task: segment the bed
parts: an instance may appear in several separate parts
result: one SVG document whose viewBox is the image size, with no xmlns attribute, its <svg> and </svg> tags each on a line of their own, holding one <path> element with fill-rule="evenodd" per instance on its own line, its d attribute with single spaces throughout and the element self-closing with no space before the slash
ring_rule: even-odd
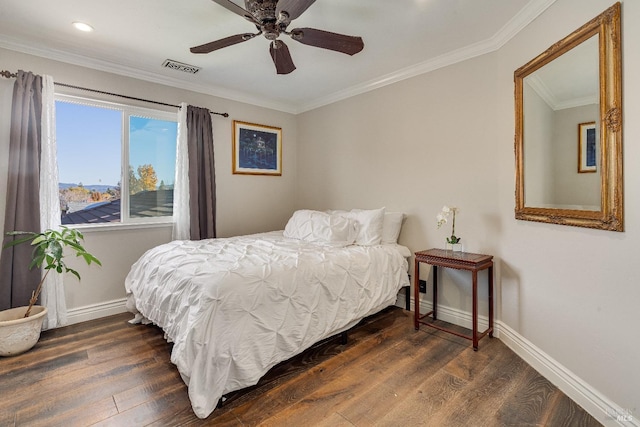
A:
<svg viewBox="0 0 640 427">
<path fill-rule="evenodd" d="M 128 310 L 135 314 L 134 323 L 151 322 L 162 328 L 168 340 L 174 343 L 170 357 L 187 385 L 192 408 L 198 417 L 205 418 L 211 414 L 223 395 L 255 384 L 271 367 L 298 354 L 317 342 L 347 330 L 365 317 L 395 303 L 398 291 L 409 284 L 407 259 L 411 254 L 407 248 L 396 243 L 403 217 L 401 213 L 388 213 L 383 209 L 323 212 L 307 210 L 295 211 L 284 230 L 244 236 L 193 241 L 172 241 L 149 250 L 133 265 L 125 281 Z"/>
</svg>

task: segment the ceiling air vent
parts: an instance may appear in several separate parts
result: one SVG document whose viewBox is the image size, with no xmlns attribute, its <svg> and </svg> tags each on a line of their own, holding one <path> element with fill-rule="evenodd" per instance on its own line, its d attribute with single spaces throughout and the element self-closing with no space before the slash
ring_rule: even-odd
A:
<svg viewBox="0 0 640 427">
<path fill-rule="evenodd" d="M 167 59 L 163 62 L 162 66 L 175 70 L 193 74 L 197 73 L 200 69 L 199 67 L 182 63 L 174 60 Z"/>
</svg>

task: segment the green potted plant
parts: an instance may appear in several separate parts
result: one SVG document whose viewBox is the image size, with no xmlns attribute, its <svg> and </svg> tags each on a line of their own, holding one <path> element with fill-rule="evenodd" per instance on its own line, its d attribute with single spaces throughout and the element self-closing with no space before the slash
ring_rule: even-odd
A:
<svg viewBox="0 0 640 427">
<path fill-rule="evenodd" d="M 30 270 L 35 267 L 44 268 L 45 271 L 37 287 L 32 293 L 28 306 L 0 311 L 0 355 L 4 356 L 18 354 L 26 351 L 33 347 L 39 338 L 44 317 L 47 313 L 46 307 L 35 305 L 40 294 L 45 280 L 49 273 L 53 271 L 58 274 L 71 273 L 80 280 L 80 274 L 75 270 L 68 267 L 64 261 L 64 249 L 67 248 L 84 259 L 88 266 L 92 263 L 102 265 L 100 261 L 86 250 L 82 245 L 84 237 L 78 230 L 61 227 L 60 231 L 49 229 L 39 233 L 19 231 L 8 232 L 7 235 L 14 236 L 20 236 L 5 244 L 4 249 L 29 242 L 33 248 L 31 261 L 29 265 Z"/>
</svg>

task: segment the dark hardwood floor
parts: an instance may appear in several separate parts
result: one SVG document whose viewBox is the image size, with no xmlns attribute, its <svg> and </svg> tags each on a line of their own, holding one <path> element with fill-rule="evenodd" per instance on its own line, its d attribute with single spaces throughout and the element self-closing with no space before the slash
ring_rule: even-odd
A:
<svg viewBox="0 0 640 427">
<path fill-rule="evenodd" d="M 598 422 L 524 362 L 497 339 L 482 339 L 479 352 L 473 352 L 468 341 L 427 327 L 415 332 L 411 313 L 394 307 L 367 319 L 350 332 L 348 344 L 340 345 L 339 339 L 329 340 L 274 368 L 258 385 L 234 394 L 206 420 L 197 419 L 191 409 L 186 388 L 170 358 L 170 345 L 165 342 L 162 331 L 154 326 L 128 325 L 129 313 L 44 332 L 35 349 L 23 355 L 0 359 L 0 426 L 198 426 L 202 425 L 345 426 L 392 426 L 417 425 L 444 426 L 597 426 Z"/>
</svg>

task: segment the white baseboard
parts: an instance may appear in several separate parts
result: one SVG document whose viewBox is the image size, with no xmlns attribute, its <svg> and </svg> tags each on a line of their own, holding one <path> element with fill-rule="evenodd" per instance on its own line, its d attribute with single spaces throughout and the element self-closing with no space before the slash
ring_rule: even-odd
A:
<svg viewBox="0 0 640 427">
<path fill-rule="evenodd" d="M 513 351 L 568 396 L 582 407 L 601 423 L 607 426 L 615 425 L 640 427 L 640 423 L 636 415 L 622 408 L 592 387 L 575 374 L 535 346 L 504 323 L 496 322 L 501 340 Z"/>
<path fill-rule="evenodd" d="M 438 303 L 437 318 L 440 320 L 460 326 L 468 329 L 472 329 L 472 317 L 471 313 L 450 307 L 444 306 Z M 488 328 L 488 316 L 478 316 L 478 330 L 482 332 Z M 420 310 L 421 314 L 431 311 L 433 306 L 431 302 L 422 300 L 420 302 Z M 403 291 L 398 295 L 398 299 L 396 305 L 405 309 L 405 296 Z M 414 305 L 414 299 L 411 298 L 410 306 L 413 311 Z"/>
<path fill-rule="evenodd" d="M 579 377 L 502 322 L 496 321 L 494 325 L 494 336 L 498 338 L 521 358 L 583 408 L 598 421 L 606 426 L 611 426 L 640 427 L 640 421 L 635 414 L 619 406 L 585 382 Z M 438 305 L 438 319 L 471 329 L 471 313 L 448 307 Z M 479 317 L 478 322 L 479 330 L 485 330 L 488 324 L 488 318 Z M 432 304 L 421 300 L 420 307 L 421 313 L 430 311 Z M 400 292 L 396 305 L 405 309 L 405 294 Z M 414 307 L 412 298 L 410 307 Z"/>
<path fill-rule="evenodd" d="M 121 313 L 126 312 L 126 298 L 115 300 L 69 309 L 67 314 L 68 320 L 68 325 L 74 324 L 86 321 Z"/>
</svg>

